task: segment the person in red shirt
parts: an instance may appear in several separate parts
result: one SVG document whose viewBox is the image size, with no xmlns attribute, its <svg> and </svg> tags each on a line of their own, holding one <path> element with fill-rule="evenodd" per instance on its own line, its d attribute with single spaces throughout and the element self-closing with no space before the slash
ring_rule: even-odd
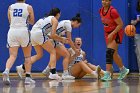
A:
<svg viewBox="0 0 140 93">
<path fill-rule="evenodd" d="M 124 79 L 129 72 L 129 69 L 125 68 L 122 62 L 122 60 L 118 53 L 118 45 L 122 43 L 122 39 L 123 39 L 124 32 L 122 28 L 123 27 L 123 23 L 121 18 L 119 14 L 116 9 L 112 6 L 111 5 L 111 0 L 102 0 L 102 6 L 103 6 L 100 10 L 100 12 L 101 20 L 104 26 L 104 31 L 107 48 L 106 53 L 106 72 L 102 78 L 101 79 L 101 80 L 105 80 L 105 81 L 113 79 L 111 77 L 111 73 L 113 61 L 114 60 L 116 64 L 117 64 L 120 69 L 120 77 L 119 75 L 118 79 Z"/>
</svg>

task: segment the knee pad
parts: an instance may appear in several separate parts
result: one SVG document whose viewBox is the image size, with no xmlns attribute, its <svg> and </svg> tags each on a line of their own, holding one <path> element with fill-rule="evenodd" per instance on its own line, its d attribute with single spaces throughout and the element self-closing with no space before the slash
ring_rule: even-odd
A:
<svg viewBox="0 0 140 93">
<path fill-rule="evenodd" d="M 114 49 L 108 48 L 107 47 L 106 54 L 106 64 L 113 64 L 113 55 L 115 51 Z"/>
</svg>

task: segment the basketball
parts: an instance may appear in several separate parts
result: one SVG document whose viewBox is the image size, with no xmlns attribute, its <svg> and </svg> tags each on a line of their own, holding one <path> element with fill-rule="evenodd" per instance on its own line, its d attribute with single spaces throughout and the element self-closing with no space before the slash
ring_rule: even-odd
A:
<svg viewBox="0 0 140 93">
<path fill-rule="evenodd" d="M 136 32 L 136 29 L 134 25 L 127 25 L 125 28 L 125 34 L 128 36 L 134 36 Z"/>
</svg>

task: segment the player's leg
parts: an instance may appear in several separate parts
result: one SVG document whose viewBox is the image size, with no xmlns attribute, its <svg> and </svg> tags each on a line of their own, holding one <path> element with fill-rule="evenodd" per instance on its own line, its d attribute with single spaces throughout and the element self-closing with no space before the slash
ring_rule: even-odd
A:
<svg viewBox="0 0 140 93">
<path fill-rule="evenodd" d="M 56 72 L 56 51 L 51 41 L 49 40 L 45 42 L 42 46 L 48 53 L 49 51 L 50 57 L 50 61 L 49 62 L 50 68 L 50 72 L 51 72 L 49 76 L 50 79 L 60 79 L 60 78 Z M 47 46 L 47 47 L 46 48 L 46 46 Z"/>
<path fill-rule="evenodd" d="M 104 69 L 103 71 L 98 64 L 98 66 L 96 66 L 90 63 L 87 63 L 87 64 L 92 70 L 97 72 L 99 76 L 100 79 L 100 73 L 103 77 L 104 73 Z"/>
<path fill-rule="evenodd" d="M 31 62 L 32 64 L 38 60 L 43 56 L 43 49 L 41 45 L 44 40 L 44 36 L 43 38 L 42 33 L 32 33 L 32 30 L 31 33 L 31 37 L 30 39 L 30 35 L 27 30 L 27 32 L 24 31 L 23 33 L 25 34 L 23 35 L 24 37 L 21 43 L 22 43 L 22 46 L 26 46 L 30 43 L 32 43 L 32 47 L 33 45 L 36 52 L 36 55 L 32 56 L 31 58 Z M 16 66 L 16 69 L 18 74 L 21 79 L 22 77 L 22 76 L 25 70 L 25 65 L 23 64 L 19 65 L 21 66 Z"/>
<path fill-rule="evenodd" d="M 41 72 L 46 76 L 48 76 L 50 71 L 50 63 L 48 63 L 47 67 Z M 56 56 L 57 62 L 60 58 L 62 56 L 56 53 Z"/>
<path fill-rule="evenodd" d="M 33 64 L 38 60 L 42 58 L 43 54 L 43 48 L 39 45 L 35 46 L 34 45 L 35 52 L 36 50 L 36 55 L 32 56 L 31 59 L 31 63 Z"/>
<path fill-rule="evenodd" d="M 3 73 L 3 80 L 5 84 L 10 84 L 9 75 L 10 70 L 14 63 L 17 57 L 18 49 L 20 47 L 16 46 L 14 47 L 10 47 L 9 49 L 9 53 L 10 55 L 6 63 L 6 67 Z"/>
<path fill-rule="evenodd" d="M 39 45 L 35 46 L 34 45 L 35 52 L 36 50 L 36 55 L 32 56 L 31 59 L 31 64 L 35 63 L 35 62 L 41 58 L 42 58 L 43 54 L 43 48 Z M 19 65 L 21 66 L 16 66 L 16 69 L 18 74 L 21 79 L 25 70 L 25 65 L 23 64 Z"/>
<path fill-rule="evenodd" d="M 16 29 L 10 29 L 8 32 L 8 36 L 7 40 L 8 44 L 7 45 L 9 49 L 9 57 L 6 63 L 6 67 L 3 73 L 3 80 L 5 84 L 10 84 L 9 75 L 10 70 L 14 63 L 17 57 L 18 49 L 20 45 L 16 37 L 19 35 L 14 33 Z"/>
<path fill-rule="evenodd" d="M 106 70 L 103 77 L 102 76 L 101 80 L 111 80 L 112 78 L 111 79 L 112 67 L 113 61 L 113 57 L 115 50 L 116 41 L 115 40 L 117 34 L 114 35 L 112 39 L 112 41 L 108 41 L 108 35 L 111 33 L 105 33 L 105 38 L 107 46 L 106 53 Z"/>
<path fill-rule="evenodd" d="M 63 71 L 62 78 L 65 79 L 74 79 L 74 77 L 70 75 L 69 75 L 68 71 L 69 61 L 70 55 L 68 51 L 65 47 L 64 45 L 59 45 L 61 46 L 56 47 L 56 51 L 57 55 L 61 55 L 63 58 Z"/>
<path fill-rule="evenodd" d="M 75 64 L 71 67 L 71 70 L 70 70 L 72 74 L 72 75 L 75 75 L 76 76 L 76 78 L 80 78 L 85 75 L 84 74 L 86 75 L 86 74 L 90 74 L 96 77 L 98 76 L 97 74 L 96 71 L 94 71 L 85 63 L 83 61 L 82 62 L 79 62 Z M 80 72 L 79 71 L 76 71 L 76 69 L 78 70 L 80 68 L 81 69 L 83 70 Z M 79 68 L 78 67 L 79 66 Z M 75 71 L 76 71 L 76 72 Z M 83 73 L 84 72 L 84 73 Z M 78 74 L 77 74 L 78 73 Z"/>
<path fill-rule="evenodd" d="M 124 79 L 127 75 L 129 73 L 129 69 L 128 69 L 124 66 L 121 58 L 118 53 L 118 45 L 120 44 L 117 44 L 122 42 L 122 36 L 123 38 L 122 34 L 123 35 L 121 30 L 117 35 L 117 36 L 115 40 L 116 42 L 114 43 L 115 47 L 114 46 L 115 51 L 113 57 L 113 58 L 115 62 L 118 66 L 120 70 L 120 77 L 119 75 L 118 79 Z M 120 42 L 117 42 L 118 40 Z"/>
<path fill-rule="evenodd" d="M 24 53 L 25 63 L 24 61 L 26 74 L 25 83 L 28 84 L 34 84 L 35 82 L 35 81 L 31 79 L 31 69 L 32 65 L 31 60 L 31 49 L 32 49 L 31 45 L 30 45 L 26 47 L 22 47 L 23 53 Z"/>
<path fill-rule="evenodd" d="M 101 79 L 104 80 L 111 80 L 111 75 L 110 75 L 112 70 L 113 58 L 115 62 L 119 67 L 120 69 L 121 70 L 125 73 L 121 73 L 119 77 L 121 79 L 122 79 L 128 74 L 129 70 L 130 69 L 126 69 L 123 65 L 122 61 L 118 53 L 118 44 L 122 42 L 122 39 L 123 35 L 122 37 L 123 34 L 121 30 L 119 34 L 118 33 L 114 36 L 112 41 L 108 43 L 107 44 L 106 59 L 106 73 L 105 73 L 103 78 Z"/>
<path fill-rule="evenodd" d="M 81 65 L 80 67 L 78 63 L 74 64 L 73 66 L 69 67 L 69 73 L 76 78 L 79 78 L 80 73 L 83 72 L 84 72 L 86 76 L 87 73 L 82 70 Z M 81 78 L 82 78 L 82 77 L 81 76 Z"/>
</svg>

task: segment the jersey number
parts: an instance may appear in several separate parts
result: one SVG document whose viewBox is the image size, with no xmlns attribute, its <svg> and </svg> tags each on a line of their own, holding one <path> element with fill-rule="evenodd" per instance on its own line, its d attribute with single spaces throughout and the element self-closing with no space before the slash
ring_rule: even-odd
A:
<svg viewBox="0 0 140 93">
<path fill-rule="evenodd" d="M 16 17 L 22 17 L 22 15 L 23 9 L 14 9 L 13 16 Z"/>
</svg>

